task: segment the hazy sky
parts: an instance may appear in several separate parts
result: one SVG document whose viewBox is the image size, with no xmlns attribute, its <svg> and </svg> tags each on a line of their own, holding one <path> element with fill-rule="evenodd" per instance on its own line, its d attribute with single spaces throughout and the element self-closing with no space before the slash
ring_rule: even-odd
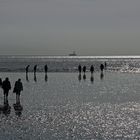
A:
<svg viewBox="0 0 140 140">
<path fill-rule="evenodd" d="M 72 52 L 72 51 L 76 51 L 78 55 L 140 55 L 140 0 L 0 0 L 0 54 L 14 54 L 21 55 L 19 54 L 27 55 L 31 54 L 40 55 L 66 55 Z"/>
</svg>

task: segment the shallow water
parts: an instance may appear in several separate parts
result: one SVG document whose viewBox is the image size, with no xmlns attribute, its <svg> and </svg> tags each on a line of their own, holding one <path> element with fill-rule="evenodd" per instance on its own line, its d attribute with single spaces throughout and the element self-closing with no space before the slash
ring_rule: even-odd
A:
<svg viewBox="0 0 140 140">
<path fill-rule="evenodd" d="M 101 80 L 100 73 L 96 72 L 94 75 L 94 79 L 91 83 L 91 78 L 90 73 L 85 74 L 87 79 L 83 80 L 83 74 L 81 77 L 81 81 L 78 80 L 78 73 L 48 73 L 48 78 L 46 82 L 44 73 L 37 73 L 36 81 L 34 81 L 33 73 L 29 73 L 29 81 L 26 81 L 26 77 L 24 73 L 1 73 L 0 76 L 3 79 L 8 76 L 11 82 L 13 87 L 15 81 L 19 78 L 21 78 L 24 86 L 24 90 L 21 96 L 21 103 L 24 108 L 21 115 L 15 113 L 13 107 L 13 103 L 15 103 L 15 94 L 11 91 L 9 94 L 9 103 L 11 107 L 11 114 L 0 114 L 0 139 L 7 140 L 15 140 L 19 139 L 23 140 L 32 139 L 38 140 L 39 139 L 43 140 L 68 139 L 68 140 L 75 139 L 88 139 L 103 140 L 114 139 L 118 140 L 122 139 L 126 140 L 137 139 L 140 137 L 140 75 L 138 74 L 123 73 L 107 72 L 104 73 L 104 76 Z M 3 95 L 1 90 L 0 99 L 2 105 L 3 103 Z"/>
<path fill-rule="evenodd" d="M 0 72 L 25 72 L 25 67 L 28 65 L 30 65 L 29 70 L 31 72 L 33 72 L 34 65 L 37 65 L 37 71 L 40 72 L 44 72 L 44 65 L 48 64 L 48 71 L 51 72 L 77 72 L 77 68 L 80 63 L 83 67 L 84 65 L 87 67 L 87 71 L 89 71 L 91 65 L 93 65 L 95 69 L 95 71 L 99 71 L 101 63 L 104 64 L 105 61 L 107 64 L 107 71 L 116 71 L 123 72 L 136 73 L 140 73 L 140 56 L 10 56 L 6 55 L 8 56 L 0 56 Z"/>
</svg>

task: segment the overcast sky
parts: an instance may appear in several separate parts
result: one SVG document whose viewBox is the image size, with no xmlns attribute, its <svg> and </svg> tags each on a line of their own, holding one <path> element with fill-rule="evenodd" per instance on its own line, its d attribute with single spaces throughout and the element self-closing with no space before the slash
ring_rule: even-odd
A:
<svg viewBox="0 0 140 140">
<path fill-rule="evenodd" d="M 72 52 L 72 51 L 76 51 L 78 55 L 140 55 L 140 0 L 0 0 L 0 54 L 14 54 L 21 55 L 19 54 L 28 55 L 66 55 Z"/>
</svg>

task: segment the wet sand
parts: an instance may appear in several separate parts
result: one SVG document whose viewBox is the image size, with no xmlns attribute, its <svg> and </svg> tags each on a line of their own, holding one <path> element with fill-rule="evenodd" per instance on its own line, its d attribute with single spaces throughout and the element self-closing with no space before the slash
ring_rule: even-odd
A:
<svg viewBox="0 0 140 140">
<path fill-rule="evenodd" d="M 29 81 L 26 81 L 26 77 L 25 73 L 2 73 L 0 74 L 2 78 L 9 77 L 12 87 L 14 86 L 14 82 L 20 77 L 23 83 L 24 90 L 21 94 L 21 103 L 23 107 L 23 110 L 20 115 L 15 113 L 13 106 L 15 102 L 15 94 L 11 91 L 9 94 L 9 105 L 11 106 L 11 110 L 10 114 L 5 114 L 1 111 L 0 118 L 0 139 L 6 140 L 11 139 L 15 140 L 20 139 L 24 140 L 29 139 L 36 139 L 34 140 L 43 139 L 65 139 L 97 139 L 138 139 L 140 136 L 140 74 L 121 73 L 109 72 L 104 73 L 104 76 L 101 80 L 101 76 L 99 72 L 94 74 L 91 82 L 91 77 L 90 73 L 86 73 L 86 79 L 84 80 L 81 74 L 81 81 L 79 81 L 79 75 L 76 73 L 48 73 L 47 78 L 45 78 L 45 73 L 37 73 L 36 77 L 35 79 L 33 73 L 29 73 L 28 78 Z M 3 95 L 2 90 L 0 90 L 1 94 L 0 93 L 1 104 L 3 104 Z"/>
</svg>

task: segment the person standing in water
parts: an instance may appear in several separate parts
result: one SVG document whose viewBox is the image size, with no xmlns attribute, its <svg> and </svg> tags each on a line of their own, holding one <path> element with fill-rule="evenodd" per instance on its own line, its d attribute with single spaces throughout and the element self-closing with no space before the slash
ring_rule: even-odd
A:
<svg viewBox="0 0 140 140">
<path fill-rule="evenodd" d="M 92 75 L 94 71 L 94 66 L 92 65 L 91 64 L 90 71 Z"/>
<path fill-rule="evenodd" d="M 28 76 L 28 71 L 30 66 L 29 64 L 26 68 L 26 81 L 29 81 Z"/>
<path fill-rule="evenodd" d="M 84 66 L 83 69 L 84 75 L 86 71 L 86 66 Z"/>
<path fill-rule="evenodd" d="M 23 86 L 21 80 L 22 79 L 18 79 L 15 83 L 15 84 L 14 88 L 13 93 L 16 93 L 16 103 L 20 103 L 20 94 L 22 90 L 23 92 Z"/>
<path fill-rule="evenodd" d="M 81 74 L 82 68 L 80 64 L 78 67 L 79 74 Z"/>
<path fill-rule="evenodd" d="M 30 66 L 29 64 L 26 68 L 26 74 L 28 74 L 28 71 Z"/>
<path fill-rule="evenodd" d="M 47 63 L 44 67 L 45 73 L 45 75 L 48 71 L 48 68 Z"/>
<path fill-rule="evenodd" d="M 2 86 L 2 87 L 4 94 L 4 102 L 5 104 L 8 100 L 8 97 L 9 91 L 11 88 L 11 84 L 8 77 L 3 81 Z"/>
<path fill-rule="evenodd" d="M 37 69 L 37 65 L 35 65 L 34 68 L 34 74 L 36 74 Z"/>
<path fill-rule="evenodd" d="M 102 73 L 104 69 L 104 65 L 102 64 L 101 63 L 100 68 L 100 69 Z"/>
</svg>

